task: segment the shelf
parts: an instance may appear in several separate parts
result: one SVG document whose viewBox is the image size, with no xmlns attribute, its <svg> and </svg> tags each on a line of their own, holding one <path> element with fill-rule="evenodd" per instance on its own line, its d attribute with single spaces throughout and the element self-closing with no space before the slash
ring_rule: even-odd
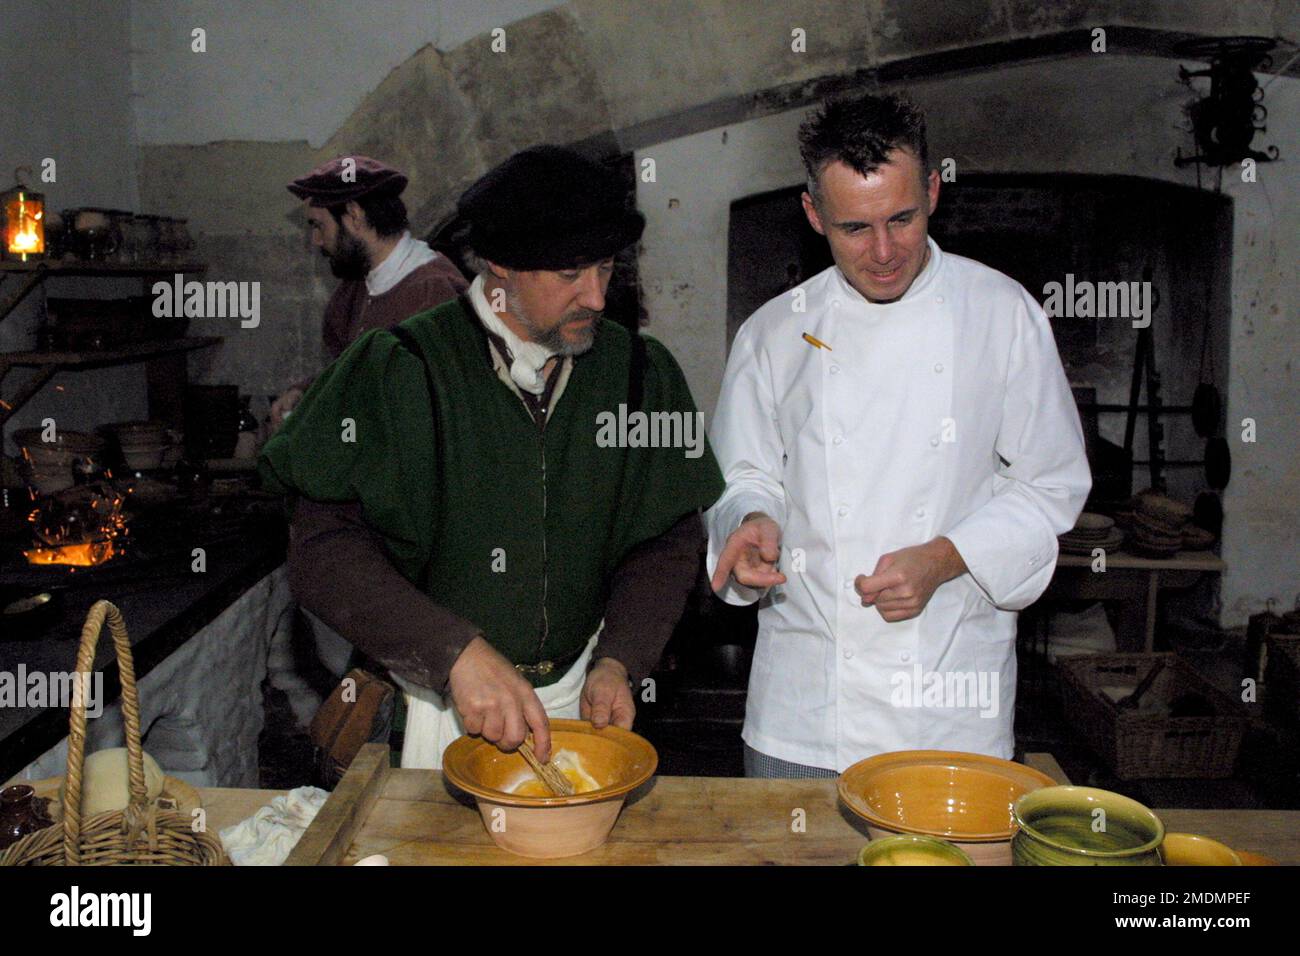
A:
<svg viewBox="0 0 1300 956">
<path fill-rule="evenodd" d="M 13 367 L 33 367 L 39 370 L 13 394 L 0 401 L 0 426 L 2 426 L 59 371 L 96 368 L 147 362 L 150 394 L 150 416 L 179 425 L 183 416 L 182 405 L 186 376 L 184 353 L 218 344 L 225 340 L 220 337 L 185 337 L 137 343 L 105 350 L 0 352 L 0 382 Z M 161 370 L 154 366 L 167 366 Z"/>
<path fill-rule="evenodd" d="M 201 273 L 206 271 L 206 264 L 193 262 L 177 263 L 125 263 L 79 260 L 42 260 L 24 262 L 8 260 L 0 261 L 0 273 L 32 273 L 44 271 L 47 275 L 125 277 L 172 274 L 177 272 L 186 273 Z"/>
<path fill-rule="evenodd" d="M 101 367 L 143 361 L 162 355 L 205 348 L 222 342 L 224 338 L 207 336 L 203 337 L 185 337 L 136 343 L 112 349 L 71 351 L 48 351 L 0 352 L 0 368 L 15 367 L 54 367 L 69 369 Z"/>
</svg>

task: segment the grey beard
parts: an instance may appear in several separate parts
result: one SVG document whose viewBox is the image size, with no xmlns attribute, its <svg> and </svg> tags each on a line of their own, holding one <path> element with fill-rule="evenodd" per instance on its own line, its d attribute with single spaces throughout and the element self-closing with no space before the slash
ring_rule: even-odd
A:
<svg viewBox="0 0 1300 956">
<path fill-rule="evenodd" d="M 592 348 L 601 313 L 583 307 L 566 314 L 561 322 L 549 329 L 543 331 L 524 310 L 520 301 L 515 295 L 507 293 L 507 306 L 512 314 L 527 331 L 529 340 L 541 346 L 556 355 L 563 356 L 575 356 L 583 354 Z M 564 324 L 574 319 L 593 319 L 592 324 L 582 333 L 579 342 L 571 342 L 564 337 L 562 330 Z"/>
</svg>

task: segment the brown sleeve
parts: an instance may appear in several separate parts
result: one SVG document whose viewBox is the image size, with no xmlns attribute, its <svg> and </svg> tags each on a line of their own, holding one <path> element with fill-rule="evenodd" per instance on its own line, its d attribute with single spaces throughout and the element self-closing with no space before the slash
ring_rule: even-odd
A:
<svg viewBox="0 0 1300 956">
<path fill-rule="evenodd" d="M 693 512 L 680 520 L 664 534 L 641 544 L 630 552 L 615 570 L 605 613 L 604 629 L 595 652 L 596 657 L 612 657 L 624 665 L 634 685 L 654 670 L 682 614 L 699 569 L 701 555 L 707 540 L 703 523 L 698 513 Z"/>
<path fill-rule="evenodd" d="M 407 681 L 445 694 L 450 671 L 462 650 L 481 632 L 475 625 L 436 603 L 408 581 L 391 564 L 378 537 L 365 524 L 358 504 L 326 504 L 300 499 L 291 524 L 288 564 L 290 586 L 298 601 L 355 646 Z"/>
</svg>

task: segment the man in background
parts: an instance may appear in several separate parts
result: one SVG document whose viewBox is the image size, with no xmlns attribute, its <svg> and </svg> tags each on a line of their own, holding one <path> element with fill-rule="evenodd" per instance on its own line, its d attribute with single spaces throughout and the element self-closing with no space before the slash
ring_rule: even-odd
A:
<svg viewBox="0 0 1300 956">
<path fill-rule="evenodd" d="M 414 314 L 428 310 L 466 291 L 468 284 L 458 269 L 445 257 L 409 234 L 407 211 L 400 197 L 408 181 L 403 173 L 365 155 L 335 158 L 288 185 L 288 190 L 304 202 L 313 245 L 329 260 L 333 274 L 341 280 L 326 306 L 322 334 L 326 350 L 333 361 L 366 330 L 391 327 Z M 289 387 L 271 406 L 271 425 L 277 429 L 303 396 L 312 377 Z"/>
</svg>

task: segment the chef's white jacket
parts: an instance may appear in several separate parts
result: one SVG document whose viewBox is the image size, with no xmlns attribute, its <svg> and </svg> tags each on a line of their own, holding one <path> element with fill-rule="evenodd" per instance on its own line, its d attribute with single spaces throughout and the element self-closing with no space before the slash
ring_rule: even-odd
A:
<svg viewBox="0 0 1300 956">
<path fill-rule="evenodd" d="M 1058 534 L 1072 527 L 1091 488 L 1080 423 L 1046 315 L 1023 287 L 1005 275 L 964 257 L 944 254 L 930 238 L 931 259 L 906 294 L 891 304 L 870 304 L 834 266 L 762 306 L 739 330 L 730 353 L 711 435 L 728 488 L 708 514 L 710 575 L 727 538 L 751 511 L 774 517 L 783 529 L 781 568 L 788 581 L 765 594 L 729 581 L 721 596 L 734 605 L 762 599 L 743 738 L 752 748 L 784 760 L 839 770 L 872 754 L 905 749 L 948 749 L 1012 757 L 1016 613 L 1043 593 L 1054 571 Z M 970 571 L 938 588 L 921 616 L 888 624 L 874 607 L 862 607 L 854 578 L 872 572 L 882 554 L 948 536 Z M 819 348 L 802 338 L 806 332 L 830 348 Z"/>
</svg>

